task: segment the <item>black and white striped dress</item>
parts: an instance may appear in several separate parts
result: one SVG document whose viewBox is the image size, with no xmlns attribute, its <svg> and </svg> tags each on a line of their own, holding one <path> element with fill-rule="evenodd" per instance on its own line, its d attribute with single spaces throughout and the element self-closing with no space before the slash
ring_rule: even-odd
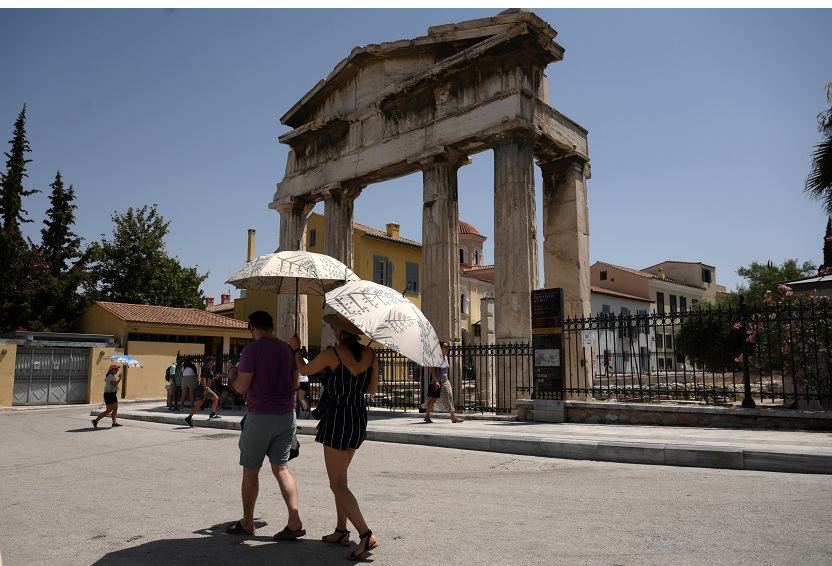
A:
<svg viewBox="0 0 832 566">
<path fill-rule="evenodd" d="M 364 400 L 364 395 L 369 389 L 372 373 L 372 365 L 358 376 L 354 375 L 341 363 L 334 370 L 327 368 L 321 381 L 329 396 L 327 411 L 317 426 L 318 430 L 315 441 L 339 450 L 357 449 L 365 439 L 367 428 L 367 410 Z M 341 362 L 336 349 L 336 355 Z"/>
</svg>

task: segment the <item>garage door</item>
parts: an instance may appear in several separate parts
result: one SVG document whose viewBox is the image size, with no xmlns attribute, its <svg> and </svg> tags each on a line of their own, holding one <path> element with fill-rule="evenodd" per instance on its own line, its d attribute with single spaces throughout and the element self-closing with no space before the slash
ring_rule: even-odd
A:
<svg viewBox="0 0 832 566">
<path fill-rule="evenodd" d="M 13 405 L 69 404 L 86 402 L 89 358 L 89 350 L 82 348 L 39 348 L 19 346 L 17 349 L 13 398 Z"/>
</svg>

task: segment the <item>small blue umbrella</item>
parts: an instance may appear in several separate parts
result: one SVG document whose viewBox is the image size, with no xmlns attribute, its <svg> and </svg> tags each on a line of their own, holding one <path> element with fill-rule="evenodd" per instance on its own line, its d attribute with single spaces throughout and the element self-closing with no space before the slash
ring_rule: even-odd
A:
<svg viewBox="0 0 832 566">
<path fill-rule="evenodd" d="M 111 361 L 115 364 L 121 365 L 129 367 L 143 367 L 142 363 L 136 359 L 124 354 L 111 354 L 104 359 Z"/>
</svg>

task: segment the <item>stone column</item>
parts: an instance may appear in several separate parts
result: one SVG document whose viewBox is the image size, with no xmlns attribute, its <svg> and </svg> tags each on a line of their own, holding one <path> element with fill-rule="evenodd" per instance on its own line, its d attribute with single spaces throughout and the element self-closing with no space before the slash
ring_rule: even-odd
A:
<svg viewBox="0 0 832 566">
<path fill-rule="evenodd" d="M 589 162 L 578 156 L 572 156 L 540 164 L 543 181 L 543 193 L 544 274 L 547 288 L 563 288 L 565 317 L 586 318 L 591 316 L 590 272 L 589 257 L 589 228 L 586 181 L 590 176 Z M 578 335 L 573 333 L 563 338 L 573 340 L 573 344 L 563 346 L 573 359 L 564 359 L 567 379 L 566 388 L 588 388 L 592 386 L 593 374 L 593 350 L 583 348 Z"/>
<path fill-rule="evenodd" d="M 280 246 L 279 251 L 298 250 L 306 250 L 306 221 L 315 204 L 301 201 L 289 201 L 289 202 L 271 205 L 280 213 L 280 223 L 279 236 Z M 288 340 L 296 330 L 295 318 L 297 313 L 297 332 L 302 344 L 308 344 L 308 324 L 307 301 L 305 295 L 298 295 L 297 310 L 293 293 L 277 295 L 277 316 L 275 320 L 275 334 L 279 339 Z"/>
<path fill-rule="evenodd" d="M 457 171 L 463 165 L 471 163 L 467 156 L 453 149 L 442 147 L 426 151 L 407 160 L 418 164 L 423 172 L 423 196 L 424 202 L 422 224 L 422 270 L 421 309 L 434 328 L 440 340 L 452 342 L 461 341 L 460 322 L 459 251 L 458 222 L 458 196 Z"/>
<path fill-rule="evenodd" d="M 324 220 L 324 253 L 340 261 L 352 269 L 354 260 L 354 232 L 353 228 L 354 212 L 354 201 L 360 194 L 363 188 L 339 183 L 334 183 L 324 188 L 323 192 L 325 205 Z M 329 346 L 335 346 L 334 336 L 326 325 L 321 329 L 320 346 L 322 350 Z"/>
<path fill-rule="evenodd" d="M 355 187 L 339 183 L 334 183 L 324 188 L 323 193 L 325 205 L 324 220 L 324 253 L 342 262 L 352 269 L 354 257 L 353 225 L 354 213 L 354 202 L 364 187 Z"/>
<path fill-rule="evenodd" d="M 493 145 L 494 153 L 494 195 L 495 227 L 494 259 L 495 265 L 495 308 L 496 342 L 531 342 L 531 310 L 530 291 L 538 288 L 538 263 L 533 158 L 533 141 L 521 133 L 508 138 L 496 141 Z"/>
</svg>

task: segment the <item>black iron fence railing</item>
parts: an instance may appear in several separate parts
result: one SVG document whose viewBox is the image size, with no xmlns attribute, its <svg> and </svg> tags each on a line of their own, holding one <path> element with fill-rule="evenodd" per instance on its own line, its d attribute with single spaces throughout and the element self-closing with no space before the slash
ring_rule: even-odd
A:
<svg viewBox="0 0 832 566">
<path fill-rule="evenodd" d="M 568 398 L 639 402 L 674 401 L 697 401 L 711 404 L 740 403 L 749 408 L 757 403 L 814 410 L 832 408 L 832 303 L 826 299 L 796 300 L 784 294 L 756 307 L 744 304 L 716 307 L 703 303 L 686 312 L 607 315 L 565 320 L 562 361 Z M 535 398 L 531 344 L 453 345 L 449 352 L 449 372 L 457 411 L 501 414 L 515 412 L 517 398 Z M 379 364 L 379 392 L 366 398 L 368 405 L 400 410 L 419 410 L 423 405 L 430 371 L 391 350 L 377 349 Z M 313 407 L 317 405 L 321 390 L 319 375 L 311 375 L 308 396 Z M 217 371 L 224 372 L 238 360 L 239 354 L 218 356 Z M 203 359 L 194 356 L 194 364 L 201 365 Z"/>
</svg>

